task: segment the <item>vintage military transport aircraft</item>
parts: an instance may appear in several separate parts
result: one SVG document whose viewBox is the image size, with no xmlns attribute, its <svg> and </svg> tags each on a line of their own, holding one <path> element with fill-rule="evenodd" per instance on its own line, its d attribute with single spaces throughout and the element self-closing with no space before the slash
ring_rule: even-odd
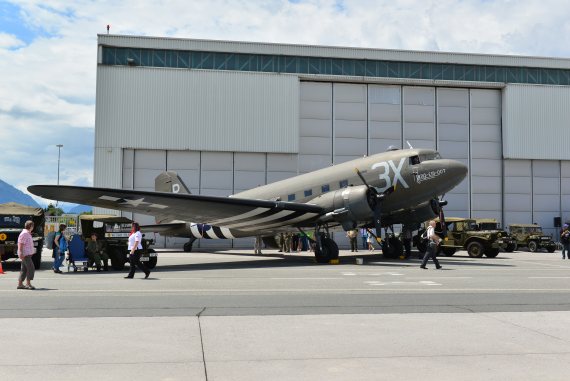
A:
<svg viewBox="0 0 570 381">
<path fill-rule="evenodd" d="M 329 229 L 341 227 L 345 230 L 361 227 L 375 228 L 380 236 L 383 227 L 386 232 L 395 224 L 415 225 L 437 215 L 442 216 L 442 206 L 446 204 L 439 199 L 461 182 L 467 174 L 467 166 L 457 161 L 441 158 L 436 150 L 412 149 L 391 149 L 385 152 L 357 159 L 224 197 L 191 194 L 175 173 L 167 171 L 157 178 L 157 187 L 162 191 L 142 191 L 119 189 L 45 185 L 34 185 L 27 187 L 31 193 L 48 199 L 70 202 L 155 216 L 157 222 L 164 223 L 164 234 L 200 238 L 227 239 L 252 236 L 272 237 L 281 232 L 315 229 L 315 259 L 322 263 L 338 258 L 339 248 L 329 235 Z M 394 239 L 383 240 L 383 255 L 394 256 Z M 173 233 L 176 226 L 180 229 L 178 234 Z"/>
</svg>

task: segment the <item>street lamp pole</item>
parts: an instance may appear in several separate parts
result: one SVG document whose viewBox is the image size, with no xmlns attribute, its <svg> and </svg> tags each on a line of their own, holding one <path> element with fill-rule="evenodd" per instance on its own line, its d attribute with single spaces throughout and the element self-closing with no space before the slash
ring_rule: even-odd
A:
<svg viewBox="0 0 570 381">
<path fill-rule="evenodd" d="M 63 146 L 63 144 L 58 144 L 56 145 L 58 148 L 58 158 L 57 175 L 57 185 L 59 185 L 60 175 L 60 157 L 61 149 Z"/>
<path fill-rule="evenodd" d="M 56 146 L 58 149 L 58 158 L 57 175 L 57 185 L 59 185 L 60 177 L 60 159 L 61 149 L 63 146 L 63 144 L 57 144 Z M 56 208 L 58 205 L 58 200 L 56 200 Z"/>
</svg>

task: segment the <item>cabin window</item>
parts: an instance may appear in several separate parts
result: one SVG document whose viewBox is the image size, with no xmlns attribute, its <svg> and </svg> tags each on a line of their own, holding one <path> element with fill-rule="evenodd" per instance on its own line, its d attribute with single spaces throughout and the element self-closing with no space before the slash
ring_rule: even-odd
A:
<svg viewBox="0 0 570 381">
<path fill-rule="evenodd" d="M 304 192 L 304 196 L 307 197 L 313 196 L 312 195 L 312 189 L 308 189 L 310 190 L 305 190 Z"/>
<path fill-rule="evenodd" d="M 344 188 L 348 186 L 348 180 L 343 180 L 339 182 L 339 188 Z"/>
<path fill-rule="evenodd" d="M 330 188 L 329 184 L 325 184 L 327 185 L 324 185 L 321 187 L 322 193 L 326 193 L 329 192 Z"/>
<path fill-rule="evenodd" d="M 289 194 L 288 197 L 288 201 L 294 201 L 295 199 L 295 194 Z"/>
</svg>

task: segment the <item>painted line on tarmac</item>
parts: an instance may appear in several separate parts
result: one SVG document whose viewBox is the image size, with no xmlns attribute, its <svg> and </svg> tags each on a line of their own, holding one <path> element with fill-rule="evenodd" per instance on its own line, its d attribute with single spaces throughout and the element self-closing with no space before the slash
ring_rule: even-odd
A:
<svg viewBox="0 0 570 381">
<path fill-rule="evenodd" d="M 543 277 L 538 276 L 534 277 L 527 277 L 530 279 L 570 279 L 570 277 Z"/>
<path fill-rule="evenodd" d="M 306 294 L 319 293 L 334 294 L 350 292 L 371 292 L 372 290 L 368 288 L 342 289 L 312 289 L 308 290 L 300 289 L 201 289 L 178 289 L 174 290 L 160 289 L 138 289 L 134 290 L 116 289 L 104 289 L 98 290 L 94 289 L 84 290 L 69 290 L 51 289 L 47 290 L 40 287 L 35 291 L 25 290 L 0 290 L 0 293 L 9 293 L 21 295 L 28 295 L 38 297 L 47 297 L 46 291 L 52 294 L 58 293 L 85 294 L 101 293 L 106 294 L 111 293 L 122 294 L 126 293 L 131 294 L 140 294 L 143 296 L 150 293 L 163 294 L 202 293 L 224 293 L 228 294 L 235 293 L 262 293 L 266 292 L 277 293 L 293 293 Z M 423 284 L 416 288 L 409 288 L 405 289 L 399 288 L 387 289 L 382 291 L 389 292 L 400 292 L 404 291 L 415 292 L 461 293 L 472 292 L 499 293 L 515 292 L 530 293 L 534 292 L 541 293 L 555 292 L 562 293 L 568 293 L 568 288 L 550 289 L 520 289 L 516 288 L 506 289 L 440 289 L 442 288 L 426 290 Z"/>
<path fill-rule="evenodd" d="M 556 265 L 547 263 L 543 263 L 541 262 L 537 263 L 537 261 L 532 261 L 522 260 L 517 261 L 520 263 L 526 263 L 535 265 L 540 264 L 540 265 L 552 267 L 564 269 L 568 269 L 568 266 L 560 265 Z"/>
</svg>

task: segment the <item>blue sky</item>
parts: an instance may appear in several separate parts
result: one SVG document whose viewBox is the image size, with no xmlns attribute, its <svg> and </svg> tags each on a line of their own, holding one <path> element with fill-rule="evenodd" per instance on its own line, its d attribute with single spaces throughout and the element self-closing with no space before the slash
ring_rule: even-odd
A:
<svg viewBox="0 0 570 381">
<path fill-rule="evenodd" d="M 156 36 L 347 46 L 377 48 L 563 57 L 570 57 L 570 2 L 559 0 L 484 1 L 480 0 L 352 0 L 267 0 L 263 1 L 229 0 L 192 1 L 183 0 L 153 1 L 30 0 L 10 1 L 0 0 L 0 174 L 0 178 L 22 190 L 32 184 L 55 184 L 57 179 L 57 144 L 63 144 L 60 172 L 62 185 L 92 185 L 94 141 L 97 34 L 106 32 L 105 25 L 111 24 L 111 33 Z"/>
</svg>

